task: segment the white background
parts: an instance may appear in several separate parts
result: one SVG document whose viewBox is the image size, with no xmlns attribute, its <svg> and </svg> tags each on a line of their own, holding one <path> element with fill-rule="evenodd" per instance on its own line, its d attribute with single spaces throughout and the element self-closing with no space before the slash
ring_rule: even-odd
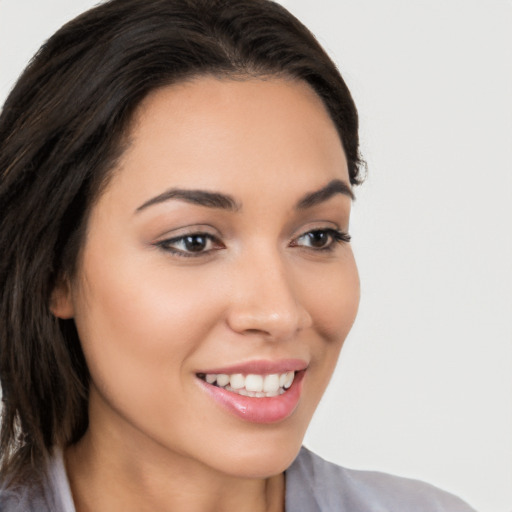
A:
<svg viewBox="0 0 512 512">
<path fill-rule="evenodd" d="M 460 495 L 481 512 L 510 512 L 512 508 L 512 32 L 512 1 L 503 0 L 282 0 L 317 36 L 337 62 L 355 98 L 360 113 L 362 149 L 369 166 L 368 181 L 358 190 L 351 228 L 362 281 L 362 296 L 359 317 L 345 346 L 338 369 L 307 436 L 306 444 L 328 459 L 349 467 L 376 469 L 426 480 Z M 88 0 L 0 0 L 0 103 L 39 44 L 67 20 L 96 2 Z"/>
</svg>

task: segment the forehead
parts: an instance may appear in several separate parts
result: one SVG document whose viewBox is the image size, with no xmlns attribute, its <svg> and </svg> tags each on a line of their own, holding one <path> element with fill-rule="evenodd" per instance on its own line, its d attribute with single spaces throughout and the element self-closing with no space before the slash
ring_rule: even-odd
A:
<svg viewBox="0 0 512 512">
<path fill-rule="evenodd" d="M 237 80 L 202 77 L 153 91 L 142 103 L 135 114 L 129 136 L 129 144 L 120 162 L 118 177 L 122 182 L 137 181 L 137 195 L 149 196 L 160 192 L 163 186 L 200 187 L 224 189 L 228 183 L 234 190 L 248 180 L 262 187 L 275 185 L 277 180 L 294 181 L 286 186 L 307 186 L 308 189 L 318 187 L 335 178 L 348 181 L 348 171 L 343 148 L 336 129 L 322 101 L 305 82 L 277 78 Z"/>
</svg>

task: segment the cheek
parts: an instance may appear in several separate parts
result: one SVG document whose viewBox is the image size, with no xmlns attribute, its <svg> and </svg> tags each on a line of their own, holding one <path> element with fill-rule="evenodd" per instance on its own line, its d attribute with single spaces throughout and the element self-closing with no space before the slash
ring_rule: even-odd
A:
<svg viewBox="0 0 512 512">
<path fill-rule="evenodd" d="M 92 379 L 96 386 L 128 395 L 145 395 L 146 399 L 157 386 L 181 387 L 180 375 L 187 370 L 186 363 L 188 357 L 206 337 L 220 314 L 214 295 L 216 289 L 200 278 L 192 280 L 185 275 L 173 273 L 164 265 L 159 268 L 132 261 L 124 263 L 122 259 L 117 259 L 116 267 L 110 269 L 97 258 L 86 261 L 88 270 L 75 300 L 75 320 Z"/>
<path fill-rule="evenodd" d="M 335 350 L 335 346 L 341 347 L 353 324 L 357 314 L 360 296 L 360 283 L 356 264 L 352 252 L 348 250 L 343 259 L 335 264 L 329 272 L 317 272 L 315 277 L 308 286 L 306 294 L 309 310 L 317 331 L 326 342 L 326 348 Z"/>
<path fill-rule="evenodd" d="M 314 323 L 314 327 L 318 335 L 315 339 L 308 379 L 310 381 L 311 401 L 315 406 L 322 396 L 336 366 L 340 351 L 357 315 L 360 295 L 360 287 L 358 271 L 351 251 L 336 268 L 324 274 L 320 273 L 314 281 L 314 286 L 310 286 L 307 294 L 310 312 Z"/>
</svg>

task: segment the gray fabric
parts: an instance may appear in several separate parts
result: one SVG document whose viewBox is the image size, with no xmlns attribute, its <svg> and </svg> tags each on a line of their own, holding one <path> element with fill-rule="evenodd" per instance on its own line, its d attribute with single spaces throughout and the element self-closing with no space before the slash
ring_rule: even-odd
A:
<svg viewBox="0 0 512 512">
<path fill-rule="evenodd" d="M 0 512 L 76 512 L 73 502 L 61 451 L 56 451 L 55 455 L 48 463 L 44 473 L 46 478 L 46 482 L 38 482 L 35 478 L 30 484 L 22 487 L 5 490 L 0 485 Z"/>
<path fill-rule="evenodd" d="M 325 461 L 303 447 L 298 456 L 286 473 L 286 512 L 475 512 L 469 506 L 454 496 L 422 482 L 375 472 L 348 470 Z M 0 491 L 0 512 L 76 512 L 74 507 L 61 453 L 57 453 L 47 466 L 47 481 L 43 484 L 35 484 L 19 489 Z"/>
<path fill-rule="evenodd" d="M 286 512 L 475 512 L 472 508 L 458 498 L 423 482 L 394 476 L 378 472 L 349 470 L 328 462 L 303 447 L 297 458 L 286 473 Z"/>
</svg>

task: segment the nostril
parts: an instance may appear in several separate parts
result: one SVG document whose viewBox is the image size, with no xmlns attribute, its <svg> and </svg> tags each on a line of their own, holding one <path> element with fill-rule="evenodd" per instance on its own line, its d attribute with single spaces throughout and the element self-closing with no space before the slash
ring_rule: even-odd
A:
<svg viewBox="0 0 512 512">
<path fill-rule="evenodd" d="M 239 333 L 247 335 L 259 335 L 272 340 L 282 340 L 290 338 L 296 335 L 298 331 L 302 330 L 310 325 L 310 316 L 306 311 L 301 308 L 294 305 L 292 310 L 278 312 L 274 309 L 260 309 L 255 311 L 256 308 L 243 308 L 239 306 L 232 309 L 228 317 L 228 323 L 231 329 Z"/>
<path fill-rule="evenodd" d="M 289 267 L 282 261 L 276 260 L 281 255 L 269 254 L 260 248 L 256 247 L 250 258 L 240 258 L 240 264 L 231 275 L 231 290 L 227 321 L 230 328 L 234 331 L 248 335 L 263 335 L 269 339 L 279 340 L 295 336 L 297 332 L 311 325 L 311 318 L 307 311 L 302 305 L 296 289 L 296 275 L 290 275 Z"/>
</svg>

